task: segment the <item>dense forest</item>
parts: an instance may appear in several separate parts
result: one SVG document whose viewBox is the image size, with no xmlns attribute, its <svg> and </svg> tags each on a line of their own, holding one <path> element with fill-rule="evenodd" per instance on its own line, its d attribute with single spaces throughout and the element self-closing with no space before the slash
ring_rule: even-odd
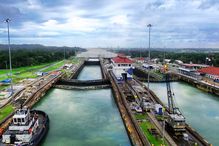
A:
<svg viewBox="0 0 219 146">
<path fill-rule="evenodd" d="M 38 65 L 43 63 L 47 63 L 64 59 L 64 57 L 67 58 L 71 57 L 69 56 L 74 56 L 76 51 L 83 51 L 85 50 L 77 47 L 50 47 L 39 45 L 13 45 L 11 46 L 12 66 L 15 68 L 25 66 Z M 9 58 L 7 45 L 0 45 L 0 69 L 4 69 L 9 66 Z"/>
<path fill-rule="evenodd" d="M 167 59 L 171 59 L 173 63 L 174 60 L 180 60 L 184 62 L 184 63 L 188 63 L 193 62 L 191 63 L 205 64 L 217 66 L 219 67 L 219 53 L 217 52 L 207 52 L 209 53 L 203 52 L 188 52 L 190 51 L 184 52 L 180 52 L 174 51 L 176 52 L 170 51 L 156 50 L 152 50 L 151 53 L 151 58 L 159 58 L 161 62 L 164 58 Z M 121 50 L 116 50 L 117 53 L 120 53 L 128 55 L 134 57 L 147 57 L 148 55 L 148 51 L 137 49 L 128 49 L 130 50 L 124 49 L 119 49 Z"/>
</svg>

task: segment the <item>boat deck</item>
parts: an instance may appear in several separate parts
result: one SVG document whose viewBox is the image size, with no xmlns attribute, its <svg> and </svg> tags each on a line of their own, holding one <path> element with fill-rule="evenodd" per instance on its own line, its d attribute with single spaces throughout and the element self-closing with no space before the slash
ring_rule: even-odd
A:
<svg viewBox="0 0 219 146">
<path fill-rule="evenodd" d="M 38 144 L 47 132 L 48 130 L 48 124 L 49 120 L 47 115 L 44 112 L 40 111 L 36 111 L 38 110 L 34 111 L 34 110 L 32 111 L 31 112 L 32 117 L 35 112 L 38 114 L 39 126 L 33 136 L 31 140 L 32 144 L 31 146 L 34 146 Z M 25 133 L 23 134 L 28 134 L 28 131 L 24 130 L 26 131 L 19 132 L 21 131 L 16 131 L 15 135 L 16 134 L 20 134 Z M 2 143 L 2 138 L 0 138 L 0 146 L 9 146 L 9 144 L 6 144 Z M 7 130 L 6 133 L 9 132 L 11 132 Z M 24 146 L 28 144 L 26 144 L 21 145 Z"/>
</svg>

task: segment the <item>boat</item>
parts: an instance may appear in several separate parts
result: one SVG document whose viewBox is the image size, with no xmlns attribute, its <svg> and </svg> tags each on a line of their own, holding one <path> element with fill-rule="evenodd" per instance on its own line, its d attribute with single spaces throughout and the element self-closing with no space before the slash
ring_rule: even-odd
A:
<svg viewBox="0 0 219 146">
<path fill-rule="evenodd" d="M 12 118 L 12 121 L 9 126 L 3 134 L 1 138 L 0 146 L 9 146 L 7 145 L 14 146 L 36 146 L 40 145 L 40 143 L 46 135 L 48 131 L 49 127 L 49 119 L 48 115 L 44 112 L 39 110 L 30 110 L 26 108 L 23 108 L 16 110 L 15 113 Z"/>
</svg>

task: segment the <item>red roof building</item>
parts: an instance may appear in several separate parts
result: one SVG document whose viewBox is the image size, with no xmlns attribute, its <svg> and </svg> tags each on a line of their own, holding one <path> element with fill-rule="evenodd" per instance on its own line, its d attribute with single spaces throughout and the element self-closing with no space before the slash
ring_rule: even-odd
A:
<svg viewBox="0 0 219 146">
<path fill-rule="evenodd" d="M 125 56 L 118 55 L 118 56 L 113 58 L 112 60 L 114 63 L 121 64 L 131 64 L 134 62 Z"/>
<path fill-rule="evenodd" d="M 206 68 L 202 68 L 197 71 L 204 74 L 214 75 L 215 76 L 219 76 L 219 67 L 204 67 Z"/>
<path fill-rule="evenodd" d="M 119 81 L 128 79 L 132 79 L 133 78 L 132 73 L 133 75 L 133 67 L 132 65 L 133 61 L 125 56 L 119 55 L 116 57 L 112 58 L 112 69 L 113 73 L 117 79 Z"/>
</svg>

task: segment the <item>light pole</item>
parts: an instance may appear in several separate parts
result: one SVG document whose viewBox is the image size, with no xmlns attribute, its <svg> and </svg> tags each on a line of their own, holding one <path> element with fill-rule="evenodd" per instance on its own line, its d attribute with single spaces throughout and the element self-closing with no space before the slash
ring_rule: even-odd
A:
<svg viewBox="0 0 219 146">
<path fill-rule="evenodd" d="M 13 95 L 13 85 L 12 72 L 12 68 L 11 57 L 11 53 L 10 40 L 9 24 L 10 21 L 12 21 L 8 18 L 4 21 L 7 23 L 8 35 L 8 43 L 9 55 L 9 59 L 10 73 L 11 83 L 10 81 L 11 85 L 11 95 Z"/>
<path fill-rule="evenodd" d="M 7 61 L 5 61 L 6 69 L 7 70 L 8 69 L 7 65 Z"/>
<path fill-rule="evenodd" d="M 149 45 L 148 50 L 149 48 L 148 53 L 148 59 L 149 57 L 148 65 L 150 62 L 150 34 L 152 25 L 150 24 L 147 25 L 147 26 L 149 29 Z M 148 89 L 149 91 L 149 86 L 150 72 L 150 68 L 149 66 L 148 73 Z"/>
<path fill-rule="evenodd" d="M 165 118 L 164 120 L 165 117 L 164 116 L 165 108 L 162 108 L 162 113 L 163 121 L 162 125 L 163 123 L 162 128 L 162 143 L 164 146 L 164 137 L 165 123 Z"/>
<path fill-rule="evenodd" d="M 64 48 L 64 61 L 66 58 L 66 48 Z"/>
</svg>

